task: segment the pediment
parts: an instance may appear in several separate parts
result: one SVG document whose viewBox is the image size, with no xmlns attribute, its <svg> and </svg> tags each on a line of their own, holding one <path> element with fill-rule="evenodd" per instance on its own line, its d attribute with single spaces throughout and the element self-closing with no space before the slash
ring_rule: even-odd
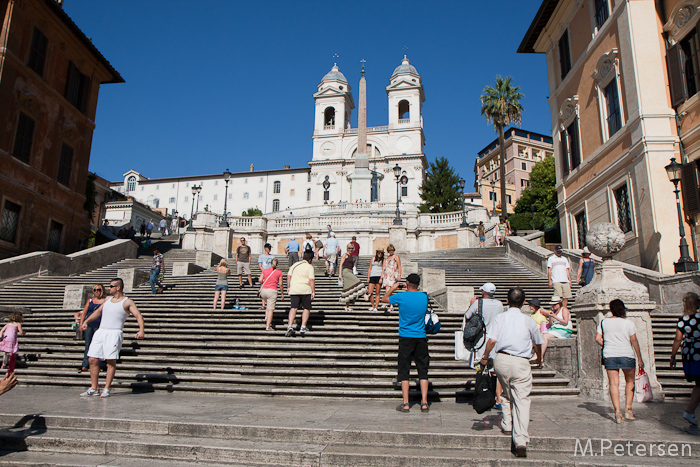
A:
<svg viewBox="0 0 700 467">
<path fill-rule="evenodd" d="M 317 92 L 312 96 L 315 97 L 332 97 L 339 96 L 343 97 L 348 94 L 347 92 L 343 90 L 343 91 L 333 88 L 327 88 L 325 89 Z"/>
<path fill-rule="evenodd" d="M 404 79 L 398 81 L 387 86 L 387 90 L 403 89 L 416 88 L 420 88 L 421 84 L 418 82 L 414 82 Z"/>
</svg>

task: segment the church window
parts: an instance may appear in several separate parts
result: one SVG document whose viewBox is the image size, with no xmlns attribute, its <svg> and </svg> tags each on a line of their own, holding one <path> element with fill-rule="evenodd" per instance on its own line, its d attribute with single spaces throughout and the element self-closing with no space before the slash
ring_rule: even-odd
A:
<svg viewBox="0 0 700 467">
<path fill-rule="evenodd" d="M 335 111 L 334 107 L 329 107 L 325 109 L 324 114 L 324 129 L 334 129 L 335 127 Z"/>
<path fill-rule="evenodd" d="M 213 200 L 216 201 L 218 200 L 218 195 L 216 194 L 213 195 Z"/>
<path fill-rule="evenodd" d="M 401 196 L 404 197 L 408 196 L 408 187 L 406 186 L 402 186 L 401 189 Z"/>
<path fill-rule="evenodd" d="M 277 194 L 280 193 L 281 193 L 281 182 L 279 181 L 275 181 L 273 185 L 273 193 Z"/>
<path fill-rule="evenodd" d="M 260 177 L 259 182 L 262 183 L 263 181 L 263 177 Z"/>
<path fill-rule="evenodd" d="M 329 191 L 325 191 L 324 189 L 324 201 L 329 201 L 330 197 L 329 199 Z"/>
<path fill-rule="evenodd" d="M 141 189 L 141 191 L 144 191 L 144 187 L 145 188 L 142 184 Z"/>
<path fill-rule="evenodd" d="M 308 188 L 307 191 L 307 201 L 310 201 L 311 199 L 311 188 Z"/>
<path fill-rule="evenodd" d="M 280 205 L 279 203 L 279 199 L 274 199 L 273 202 L 272 211 L 274 212 L 278 212 L 279 210 Z"/>
<path fill-rule="evenodd" d="M 136 177 L 134 176 L 130 176 L 127 180 L 127 187 L 126 191 L 129 192 L 135 191 L 136 183 Z"/>
<path fill-rule="evenodd" d="M 311 174 L 310 171 L 307 175 L 307 182 L 309 182 L 310 184 L 311 180 Z"/>
<path fill-rule="evenodd" d="M 249 199 L 249 194 L 248 192 L 244 192 L 243 197 L 245 199 Z"/>
<path fill-rule="evenodd" d="M 171 188 L 175 188 L 175 183 L 172 183 Z"/>
<path fill-rule="evenodd" d="M 184 197 L 184 201 L 186 204 L 189 200 L 189 197 L 187 196 Z"/>
<path fill-rule="evenodd" d="M 215 186 L 218 185 L 218 180 L 215 180 Z"/>
<path fill-rule="evenodd" d="M 244 180 L 245 185 L 246 184 L 248 183 L 248 179 L 246 177 Z"/>
<path fill-rule="evenodd" d="M 398 111 L 399 123 L 409 123 L 410 119 L 410 103 L 406 100 L 401 100 L 398 105 Z"/>
<path fill-rule="evenodd" d="M 175 199 L 174 197 L 170 197 L 169 199 L 169 203 L 171 204 L 175 203 Z"/>
<path fill-rule="evenodd" d="M 263 197 L 263 192 L 261 191 L 259 191 L 258 197 L 261 198 Z"/>
<path fill-rule="evenodd" d="M 156 185 L 156 190 L 159 190 L 159 185 Z"/>
<path fill-rule="evenodd" d="M 374 202 L 375 201 L 379 201 L 379 180 L 375 173 L 372 179 L 371 186 L 371 188 L 370 201 Z"/>
</svg>

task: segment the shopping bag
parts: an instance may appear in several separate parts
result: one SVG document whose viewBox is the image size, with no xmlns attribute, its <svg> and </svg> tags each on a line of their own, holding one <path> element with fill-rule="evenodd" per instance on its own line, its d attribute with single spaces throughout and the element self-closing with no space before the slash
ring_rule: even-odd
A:
<svg viewBox="0 0 700 467">
<path fill-rule="evenodd" d="M 495 404 L 496 380 L 496 376 L 490 374 L 486 367 L 477 372 L 474 388 L 473 409 L 479 414 L 481 414 L 492 408 Z"/>
<path fill-rule="evenodd" d="M 643 369 L 640 369 L 635 377 L 635 400 L 640 403 L 649 401 L 653 400 L 653 396 L 648 375 Z"/>
<path fill-rule="evenodd" d="M 455 357 L 454 355 L 455 360 L 470 361 L 471 359 L 471 352 L 468 351 L 464 345 L 463 340 L 463 331 L 455 331 Z"/>
</svg>

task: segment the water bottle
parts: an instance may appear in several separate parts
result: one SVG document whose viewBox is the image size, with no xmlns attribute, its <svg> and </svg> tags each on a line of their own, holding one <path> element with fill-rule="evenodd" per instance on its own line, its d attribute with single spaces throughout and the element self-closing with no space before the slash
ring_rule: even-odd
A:
<svg viewBox="0 0 700 467">
<path fill-rule="evenodd" d="M 239 299 L 237 299 L 235 300 L 234 309 L 238 309 L 239 307 Z"/>
</svg>

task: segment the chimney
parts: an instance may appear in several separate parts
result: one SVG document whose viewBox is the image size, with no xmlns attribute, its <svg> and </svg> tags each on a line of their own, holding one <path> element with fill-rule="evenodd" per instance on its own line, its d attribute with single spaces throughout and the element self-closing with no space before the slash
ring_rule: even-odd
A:
<svg viewBox="0 0 700 467">
<path fill-rule="evenodd" d="M 250 172 L 253 172 L 254 170 L 254 164 L 250 164 Z"/>
<path fill-rule="evenodd" d="M 290 169 L 290 165 L 286 165 L 285 164 L 284 169 Z"/>
</svg>

